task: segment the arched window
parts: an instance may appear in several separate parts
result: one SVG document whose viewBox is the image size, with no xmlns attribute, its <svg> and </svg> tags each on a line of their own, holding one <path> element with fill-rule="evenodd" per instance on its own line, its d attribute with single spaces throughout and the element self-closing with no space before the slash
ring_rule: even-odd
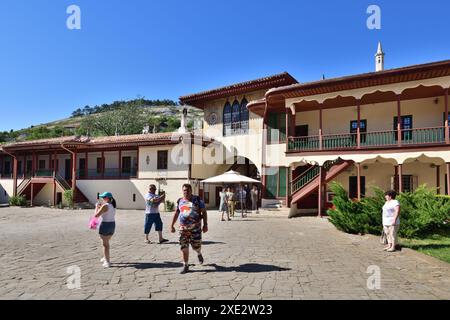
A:
<svg viewBox="0 0 450 320">
<path fill-rule="evenodd" d="M 242 98 L 244 99 L 241 102 L 240 108 L 241 122 L 241 132 L 244 133 L 248 133 L 249 125 L 249 112 L 247 108 L 248 100 L 247 102 L 246 98 Z"/>
<path fill-rule="evenodd" d="M 230 135 L 231 133 L 232 113 L 232 111 L 231 104 L 227 101 L 224 107 L 223 114 L 223 135 L 226 136 Z"/>
<path fill-rule="evenodd" d="M 233 103 L 232 108 L 232 133 L 234 134 L 238 134 L 240 130 L 240 118 L 241 120 L 240 111 L 240 105 L 238 101 L 236 99 Z"/>
</svg>

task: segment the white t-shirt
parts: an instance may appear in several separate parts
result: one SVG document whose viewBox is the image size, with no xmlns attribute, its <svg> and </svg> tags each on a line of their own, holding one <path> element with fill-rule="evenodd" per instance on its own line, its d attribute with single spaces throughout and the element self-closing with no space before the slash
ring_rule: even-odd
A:
<svg viewBox="0 0 450 320">
<path fill-rule="evenodd" d="M 388 226 L 395 225 L 399 225 L 400 223 L 400 217 L 397 218 L 397 221 L 394 222 L 395 210 L 396 207 L 400 206 L 399 202 L 396 200 L 389 200 L 391 201 L 387 201 L 383 207 L 383 225 Z"/>
<path fill-rule="evenodd" d="M 157 195 L 152 193 L 149 193 L 145 196 L 146 204 L 145 214 L 155 214 L 159 213 L 159 207 L 160 203 L 151 203 L 150 201 L 154 199 L 158 200 L 161 198 Z"/>
<path fill-rule="evenodd" d="M 101 216 L 103 222 L 115 222 L 115 216 L 116 210 L 112 204 L 111 203 L 107 203 L 108 210 Z"/>
</svg>

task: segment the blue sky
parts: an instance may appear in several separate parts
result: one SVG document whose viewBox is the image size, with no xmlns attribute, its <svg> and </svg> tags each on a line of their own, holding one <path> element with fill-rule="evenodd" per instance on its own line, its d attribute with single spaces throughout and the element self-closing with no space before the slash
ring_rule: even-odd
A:
<svg viewBox="0 0 450 320">
<path fill-rule="evenodd" d="M 258 0 L 126 0 L 0 0 L 0 130 L 18 129 L 67 117 L 75 108 L 144 96 L 148 99 L 168 98 L 176 100 L 178 96 L 281 72 L 288 71 L 301 82 L 319 80 L 324 73 L 327 78 L 373 71 L 377 41 L 381 40 L 386 54 L 386 68 L 450 59 L 450 45 L 447 22 L 450 5 L 448 0 L 408 1 L 403 0 L 387 1 L 344 0 L 340 1 Z M 381 30 L 370 30 L 366 27 L 367 7 L 372 4 L 379 5 L 382 11 Z M 66 28 L 67 6 L 77 4 L 81 9 L 81 30 L 70 30 Z"/>
</svg>

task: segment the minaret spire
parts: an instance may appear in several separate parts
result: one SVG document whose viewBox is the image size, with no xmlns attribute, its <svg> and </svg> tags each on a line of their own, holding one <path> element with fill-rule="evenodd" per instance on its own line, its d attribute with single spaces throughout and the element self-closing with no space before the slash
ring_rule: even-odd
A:
<svg viewBox="0 0 450 320">
<path fill-rule="evenodd" d="M 378 47 L 377 52 L 375 56 L 376 64 L 376 71 L 383 71 L 384 69 L 384 60 L 385 54 L 383 51 L 381 42 L 378 42 Z"/>
</svg>

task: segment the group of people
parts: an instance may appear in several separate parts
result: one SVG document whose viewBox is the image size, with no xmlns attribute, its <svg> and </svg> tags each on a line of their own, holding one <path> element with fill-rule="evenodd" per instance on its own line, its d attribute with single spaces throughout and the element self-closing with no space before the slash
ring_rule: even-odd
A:
<svg viewBox="0 0 450 320">
<path fill-rule="evenodd" d="M 172 221 L 170 229 L 172 233 L 176 232 L 175 225 L 179 220 L 179 238 L 183 267 L 180 273 L 184 274 L 189 271 L 189 245 L 196 252 L 199 262 L 203 265 L 204 259 L 201 251 L 202 245 L 202 233 L 208 232 L 208 219 L 204 201 L 198 196 L 192 194 L 192 185 L 184 184 L 182 188 L 183 196 L 178 199 L 176 209 Z M 103 217 L 99 229 L 99 233 L 103 246 L 103 256 L 101 261 L 106 268 L 110 267 L 110 239 L 114 234 L 116 225 L 115 221 L 116 207 L 116 202 L 110 192 L 105 192 L 98 196 L 104 203 L 96 203 L 95 218 Z M 396 197 L 396 191 L 387 191 L 385 195 L 385 202 L 382 213 L 383 229 L 387 246 L 383 249 L 388 252 L 395 252 L 398 240 L 397 235 L 400 224 L 400 204 Z M 146 204 L 144 229 L 145 243 L 150 243 L 149 236 L 151 228 L 155 223 L 155 229 L 158 233 L 160 244 L 169 241 L 162 236 L 163 224 L 159 211 L 159 205 L 165 201 L 165 194 L 156 195 L 156 186 L 152 184 L 149 188 L 149 193 L 145 196 Z M 228 188 L 220 193 L 220 202 L 221 220 L 225 221 L 223 214 L 227 213 L 227 218 L 234 217 L 235 195 L 233 188 Z M 252 205 L 252 210 L 258 210 L 258 190 L 255 185 L 250 192 Z M 245 189 L 241 189 L 242 199 L 245 199 L 244 195 Z"/>
<path fill-rule="evenodd" d="M 189 245 L 196 253 L 200 264 L 203 264 L 204 260 L 201 250 L 202 246 L 202 233 L 208 232 L 208 219 L 204 201 L 198 196 L 192 194 L 192 186 L 188 184 L 184 184 L 182 188 L 183 196 L 178 199 L 176 210 L 173 217 L 170 229 L 172 233 L 176 233 L 175 224 L 179 220 L 179 241 L 183 265 L 180 273 L 184 274 L 189 271 Z M 95 213 L 96 218 L 102 217 L 102 221 L 99 228 L 99 234 L 102 240 L 103 246 L 103 257 L 101 261 L 106 269 L 111 266 L 110 257 L 110 240 L 115 231 L 115 223 L 116 203 L 113 196 L 109 191 L 99 195 L 99 199 L 102 199 L 102 203 L 97 203 Z M 149 191 L 145 198 L 146 203 L 144 231 L 145 237 L 145 243 L 151 243 L 149 239 L 149 234 L 151 229 L 154 224 L 159 236 L 159 244 L 169 241 L 162 236 L 163 224 L 159 211 L 159 205 L 165 201 L 165 194 L 156 195 L 156 185 L 149 185 Z"/>
<path fill-rule="evenodd" d="M 256 185 L 250 190 L 249 186 L 245 185 L 244 187 L 240 188 L 235 192 L 235 188 L 231 187 L 226 188 L 219 193 L 220 201 L 219 207 L 219 211 L 221 214 L 221 221 L 230 221 L 233 216 L 234 218 L 236 207 L 236 205 L 238 202 L 243 213 L 242 217 L 246 217 L 245 213 L 247 213 L 249 204 L 251 207 L 251 211 L 256 211 L 256 213 L 259 213 L 259 208 L 258 204 L 259 198 L 259 191 Z M 223 219 L 225 214 L 227 215 L 227 220 Z"/>
</svg>

